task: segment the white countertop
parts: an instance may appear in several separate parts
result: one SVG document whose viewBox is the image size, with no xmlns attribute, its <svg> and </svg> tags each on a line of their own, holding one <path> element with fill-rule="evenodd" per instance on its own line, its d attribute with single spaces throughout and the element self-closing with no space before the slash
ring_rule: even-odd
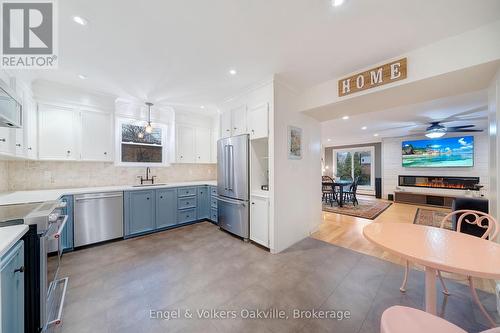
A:
<svg viewBox="0 0 500 333">
<path fill-rule="evenodd" d="M 0 228 L 0 257 L 4 256 L 7 252 L 17 241 L 23 237 L 23 236 L 29 229 L 28 225 L 14 225 L 12 226 L 4 227 Z"/>
<path fill-rule="evenodd" d="M 182 182 L 168 183 L 164 185 L 139 187 L 130 185 L 99 187 L 77 188 L 54 189 L 46 190 L 18 191 L 0 193 L 0 206 L 5 205 L 12 205 L 39 202 L 52 201 L 57 200 L 64 195 L 70 195 L 107 192 L 140 190 L 165 188 L 189 186 L 209 185 L 216 186 L 218 182 L 215 180 L 208 181 L 202 181 Z"/>
</svg>

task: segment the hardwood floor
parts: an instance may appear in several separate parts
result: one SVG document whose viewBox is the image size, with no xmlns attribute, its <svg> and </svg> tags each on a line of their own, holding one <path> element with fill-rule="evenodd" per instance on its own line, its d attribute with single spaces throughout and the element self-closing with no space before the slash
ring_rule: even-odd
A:
<svg viewBox="0 0 500 333">
<path fill-rule="evenodd" d="M 396 203 L 394 203 L 374 220 L 371 220 L 350 216 L 327 212 L 323 212 L 323 223 L 320 225 L 319 230 L 312 234 L 311 237 L 342 247 L 358 252 L 386 260 L 397 264 L 404 265 L 404 260 L 397 256 L 385 251 L 367 240 L 362 233 L 363 227 L 371 223 L 384 223 L 388 222 L 397 223 L 413 223 L 416 212 L 418 208 L 429 208 L 429 207 Z M 495 280 L 475 279 L 476 287 L 484 291 L 495 293 Z M 453 274 L 442 274 L 446 277 L 456 279 L 461 283 L 464 277 L 457 276 Z M 367 196 L 361 196 L 366 200 L 382 200 Z M 419 270 L 423 270 L 422 266 L 412 264 L 413 267 Z M 435 210 L 440 208 L 431 208 Z M 446 209 L 441 210 L 446 211 Z"/>
</svg>

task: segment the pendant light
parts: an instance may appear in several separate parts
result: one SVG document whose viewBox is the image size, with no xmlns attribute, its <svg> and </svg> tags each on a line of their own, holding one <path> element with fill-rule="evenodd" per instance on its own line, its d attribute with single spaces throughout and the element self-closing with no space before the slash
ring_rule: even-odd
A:
<svg viewBox="0 0 500 333">
<path fill-rule="evenodd" d="M 153 129 L 151 123 L 151 106 L 153 106 L 153 103 L 149 102 L 144 103 L 148 106 L 148 122 L 145 128 L 145 132 L 149 134 L 152 133 Z"/>
</svg>

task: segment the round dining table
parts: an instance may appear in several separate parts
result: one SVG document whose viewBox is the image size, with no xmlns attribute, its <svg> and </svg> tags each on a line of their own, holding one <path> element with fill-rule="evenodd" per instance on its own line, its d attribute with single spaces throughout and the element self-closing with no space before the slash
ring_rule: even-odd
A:
<svg viewBox="0 0 500 333">
<path fill-rule="evenodd" d="M 367 239 L 387 251 L 410 261 L 425 266 L 425 311 L 436 315 L 436 276 L 437 270 L 468 276 L 489 279 L 500 279 L 500 244 L 463 233 L 435 227 L 403 223 L 380 223 L 374 222 L 364 227 L 363 234 Z"/>
</svg>

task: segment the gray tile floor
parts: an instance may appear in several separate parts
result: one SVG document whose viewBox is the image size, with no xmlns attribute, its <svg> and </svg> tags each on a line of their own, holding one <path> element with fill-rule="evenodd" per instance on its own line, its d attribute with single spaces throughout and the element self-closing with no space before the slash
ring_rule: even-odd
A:
<svg viewBox="0 0 500 333">
<path fill-rule="evenodd" d="M 423 306 L 424 281 L 423 272 L 411 271 L 407 294 L 401 294 L 398 289 L 403 273 L 403 267 L 310 238 L 298 243 L 283 253 L 272 255 L 258 247 L 241 241 L 227 234 L 208 222 L 198 224 L 147 236 L 64 254 L 60 276 L 69 276 L 69 286 L 64 311 L 62 331 L 71 333 L 88 332 L 309 332 L 379 332 L 379 318 L 384 309 L 392 305 L 400 304 L 418 308 Z M 485 321 L 471 301 L 466 286 L 449 281 L 448 285 L 452 293 L 444 302 L 441 292 L 438 305 L 445 318 L 471 332 L 476 332 L 486 328 Z M 325 319 L 298 319 L 293 317 L 293 309 L 349 310 L 352 318 L 343 320 Z M 242 309 L 256 310 L 277 309 L 286 311 L 289 319 L 241 319 Z M 177 310 L 183 315 L 187 309 L 193 313 L 193 319 L 151 319 L 151 310 Z M 237 315 L 235 319 L 199 319 L 196 310 L 214 309 Z M 495 308 L 495 295 L 481 293 L 484 303 L 492 312 Z"/>
</svg>

